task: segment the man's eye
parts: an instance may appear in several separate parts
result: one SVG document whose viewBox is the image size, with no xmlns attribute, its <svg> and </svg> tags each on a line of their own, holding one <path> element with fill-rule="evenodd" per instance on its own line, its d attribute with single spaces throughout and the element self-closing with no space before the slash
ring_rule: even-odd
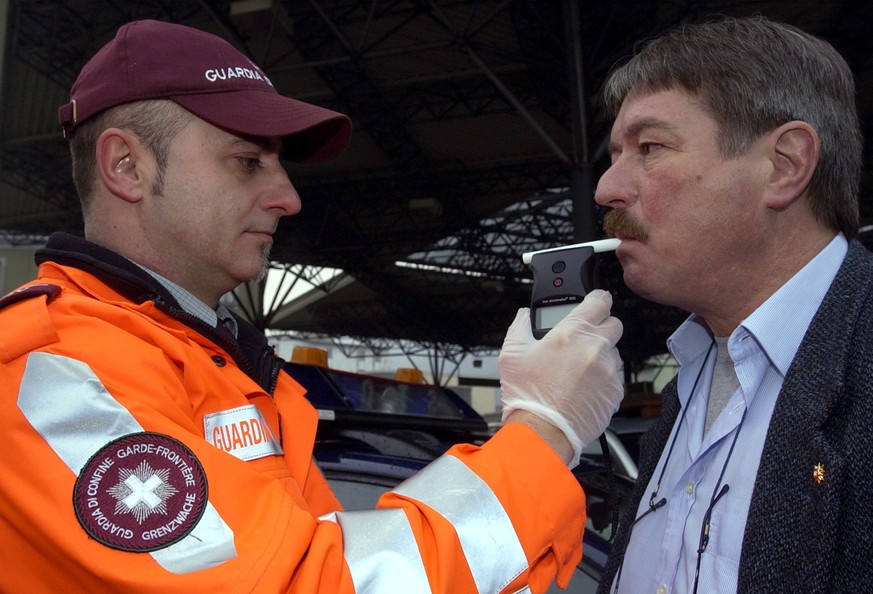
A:
<svg viewBox="0 0 873 594">
<path fill-rule="evenodd" d="M 260 159 L 249 157 L 236 157 L 241 164 L 244 170 L 248 172 L 252 172 L 258 169 L 263 165 Z"/>
<path fill-rule="evenodd" d="M 640 144 L 640 150 L 642 154 L 647 155 L 653 151 L 661 147 L 662 145 L 657 143 L 651 142 L 645 142 Z"/>
</svg>

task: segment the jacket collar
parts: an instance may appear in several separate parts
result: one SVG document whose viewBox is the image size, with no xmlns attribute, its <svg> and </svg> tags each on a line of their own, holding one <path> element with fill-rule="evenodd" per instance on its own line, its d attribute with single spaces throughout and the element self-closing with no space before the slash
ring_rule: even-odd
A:
<svg viewBox="0 0 873 594">
<path fill-rule="evenodd" d="M 83 270 L 93 275 L 127 298 L 136 303 L 159 300 L 179 309 L 179 305 L 169 291 L 143 269 L 119 254 L 80 237 L 60 232 L 51 235 L 44 248 L 36 252 L 35 259 L 37 265 L 50 261 Z"/>
</svg>

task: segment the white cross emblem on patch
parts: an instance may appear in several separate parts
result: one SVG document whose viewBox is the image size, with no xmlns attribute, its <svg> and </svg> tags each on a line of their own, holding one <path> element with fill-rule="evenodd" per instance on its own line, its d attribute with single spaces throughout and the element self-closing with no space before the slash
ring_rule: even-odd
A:
<svg viewBox="0 0 873 594">
<path fill-rule="evenodd" d="M 144 502 L 149 508 L 153 509 L 162 503 L 162 499 L 153 492 L 164 483 L 157 474 L 154 474 L 144 482 L 137 476 L 132 474 L 123 481 L 131 489 L 131 494 L 121 500 L 129 509 L 133 509 L 139 502 Z"/>
<path fill-rule="evenodd" d="M 167 514 L 167 500 L 179 491 L 168 482 L 169 473 L 167 469 L 153 469 L 147 462 L 143 461 L 135 469 L 125 468 L 119 469 L 119 482 L 107 491 L 116 499 L 116 513 L 125 514 L 132 514 L 140 524 L 153 514 Z"/>
</svg>

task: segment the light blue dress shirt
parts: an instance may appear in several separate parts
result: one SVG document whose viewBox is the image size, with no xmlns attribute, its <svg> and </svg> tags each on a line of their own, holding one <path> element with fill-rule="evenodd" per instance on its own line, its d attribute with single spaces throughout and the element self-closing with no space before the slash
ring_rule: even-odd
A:
<svg viewBox="0 0 873 594">
<path fill-rule="evenodd" d="M 676 594 L 693 592 L 697 563 L 700 556 L 699 594 L 736 593 L 739 559 L 750 500 L 768 426 L 781 385 L 808 327 L 847 252 L 848 244 L 842 233 L 747 318 L 729 337 L 728 347 L 740 385 L 705 436 L 704 431 L 708 397 L 716 355 L 712 335 L 702 319 L 692 314 L 667 341 L 669 350 L 679 365 L 678 390 L 682 409 L 637 511 L 637 519 L 649 509 L 650 495 L 657 490 L 653 502 L 665 498 L 667 503 L 634 524 L 619 578 L 618 593 Z M 698 556 L 704 517 L 715 495 L 726 483 L 730 489 L 712 507 L 708 547 Z"/>
</svg>

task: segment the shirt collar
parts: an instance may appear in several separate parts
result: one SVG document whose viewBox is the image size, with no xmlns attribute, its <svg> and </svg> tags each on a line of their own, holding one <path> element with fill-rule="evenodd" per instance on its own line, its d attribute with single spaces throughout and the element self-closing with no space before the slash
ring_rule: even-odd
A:
<svg viewBox="0 0 873 594">
<path fill-rule="evenodd" d="M 848 250 L 848 242 L 843 234 L 838 234 L 828 245 L 744 321 L 740 326 L 756 339 L 772 363 L 784 377 L 815 314 L 818 310 Z"/>
<path fill-rule="evenodd" d="M 212 309 L 207 304 L 179 285 L 146 267 L 135 263 L 164 287 L 173 297 L 184 311 L 196 317 L 211 327 L 216 327 L 219 319 L 235 337 L 238 332 L 238 325 L 230 310 L 220 302 L 216 309 Z"/>
<path fill-rule="evenodd" d="M 841 232 L 818 254 L 741 323 L 740 327 L 732 333 L 731 342 L 741 333 L 747 332 L 754 337 L 777 370 L 784 376 L 788 369 L 812 319 L 822 302 L 847 252 L 848 242 Z M 704 320 L 693 313 L 668 339 L 667 344 L 669 350 L 680 366 L 700 356 L 709 346 L 713 338 Z"/>
</svg>

